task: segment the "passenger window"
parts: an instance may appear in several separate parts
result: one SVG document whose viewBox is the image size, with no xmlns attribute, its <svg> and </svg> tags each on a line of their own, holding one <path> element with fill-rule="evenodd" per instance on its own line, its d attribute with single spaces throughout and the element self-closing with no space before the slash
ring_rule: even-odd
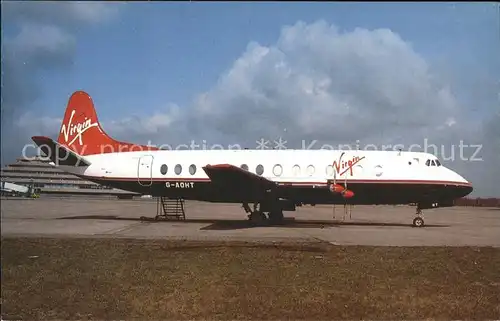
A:
<svg viewBox="0 0 500 321">
<path fill-rule="evenodd" d="M 281 176 L 282 172 L 282 166 L 278 164 L 276 164 L 273 169 L 273 174 L 276 176 Z"/>
</svg>

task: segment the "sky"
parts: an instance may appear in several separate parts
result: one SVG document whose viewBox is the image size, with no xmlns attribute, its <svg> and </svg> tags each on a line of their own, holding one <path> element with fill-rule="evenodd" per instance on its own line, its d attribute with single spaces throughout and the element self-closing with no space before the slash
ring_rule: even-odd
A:
<svg viewBox="0 0 500 321">
<path fill-rule="evenodd" d="M 84 90 L 92 96 L 102 126 L 114 139 L 173 147 L 195 143 L 195 148 L 211 148 L 215 144 L 256 148 L 258 140 L 269 141 L 268 148 L 276 147 L 275 140 L 283 139 L 285 148 L 330 148 L 358 142 L 362 149 L 391 149 L 401 143 L 404 150 L 431 152 L 440 157 L 443 163 L 473 183 L 475 196 L 500 196 L 500 9 L 496 3 L 405 3 L 305 2 L 301 3 L 199 2 L 2 2 L 2 165 L 15 161 L 33 135 L 57 136 L 68 98 L 75 90 Z"/>
</svg>

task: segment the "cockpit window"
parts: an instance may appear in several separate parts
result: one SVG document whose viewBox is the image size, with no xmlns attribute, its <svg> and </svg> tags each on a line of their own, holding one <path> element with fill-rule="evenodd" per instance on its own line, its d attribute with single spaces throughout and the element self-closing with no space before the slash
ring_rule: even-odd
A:
<svg viewBox="0 0 500 321">
<path fill-rule="evenodd" d="M 441 164 L 438 159 L 432 160 L 428 159 L 425 164 L 427 166 L 441 166 Z"/>
</svg>

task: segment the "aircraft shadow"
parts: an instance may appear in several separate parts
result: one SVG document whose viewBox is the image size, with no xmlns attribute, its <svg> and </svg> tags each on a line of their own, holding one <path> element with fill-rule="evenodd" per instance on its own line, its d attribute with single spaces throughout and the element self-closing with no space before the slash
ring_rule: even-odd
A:
<svg viewBox="0 0 500 321">
<path fill-rule="evenodd" d="M 260 226 L 252 224 L 246 220 L 236 221 L 222 220 L 218 220 L 200 230 L 227 230 L 244 229 L 258 227 L 269 227 L 292 228 L 315 228 L 313 229 L 330 227 L 353 226 L 394 227 L 412 227 L 411 223 L 407 224 L 399 223 L 367 222 L 358 222 L 352 221 L 348 222 L 311 220 L 306 221 L 304 220 L 286 220 L 280 224 L 269 224 Z M 426 227 L 448 227 L 448 225 L 426 225 Z"/>
<path fill-rule="evenodd" d="M 126 217 L 95 215 L 84 215 L 82 216 L 71 216 L 57 218 L 67 220 L 90 219 L 106 220 L 131 221 L 157 223 L 179 223 L 186 224 L 193 223 L 210 224 L 207 226 L 200 228 L 200 230 L 229 230 L 246 229 L 258 227 L 302 228 L 321 228 L 332 227 L 351 226 L 396 227 L 412 227 L 411 223 L 395 223 L 373 222 L 340 221 L 320 220 L 298 220 L 287 218 L 280 224 L 271 224 L 255 225 L 246 220 L 208 219 L 165 220 L 155 220 L 154 218 Z M 428 224 L 424 227 L 449 227 L 449 225 L 437 224 L 432 225 Z"/>
</svg>

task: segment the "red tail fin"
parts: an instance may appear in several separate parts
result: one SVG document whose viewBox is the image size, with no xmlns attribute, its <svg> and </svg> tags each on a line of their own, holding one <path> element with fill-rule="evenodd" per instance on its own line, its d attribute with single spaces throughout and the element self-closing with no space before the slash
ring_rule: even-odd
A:
<svg viewBox="0 0 500 321">
<path fill-rule="evenodd" d="M 150 146 L 138 145 L 116 141 L 107 135 L 101 127 L 99 123 L 92 99 L 86 92 L 81 91 L 77 91 L 70 97 L 57 142 L 67 147 L 79 155 L 83 156 L 88 155 L 107 153 L 152 150 L 158 150 L 158 148 Z"/>
</svg>

